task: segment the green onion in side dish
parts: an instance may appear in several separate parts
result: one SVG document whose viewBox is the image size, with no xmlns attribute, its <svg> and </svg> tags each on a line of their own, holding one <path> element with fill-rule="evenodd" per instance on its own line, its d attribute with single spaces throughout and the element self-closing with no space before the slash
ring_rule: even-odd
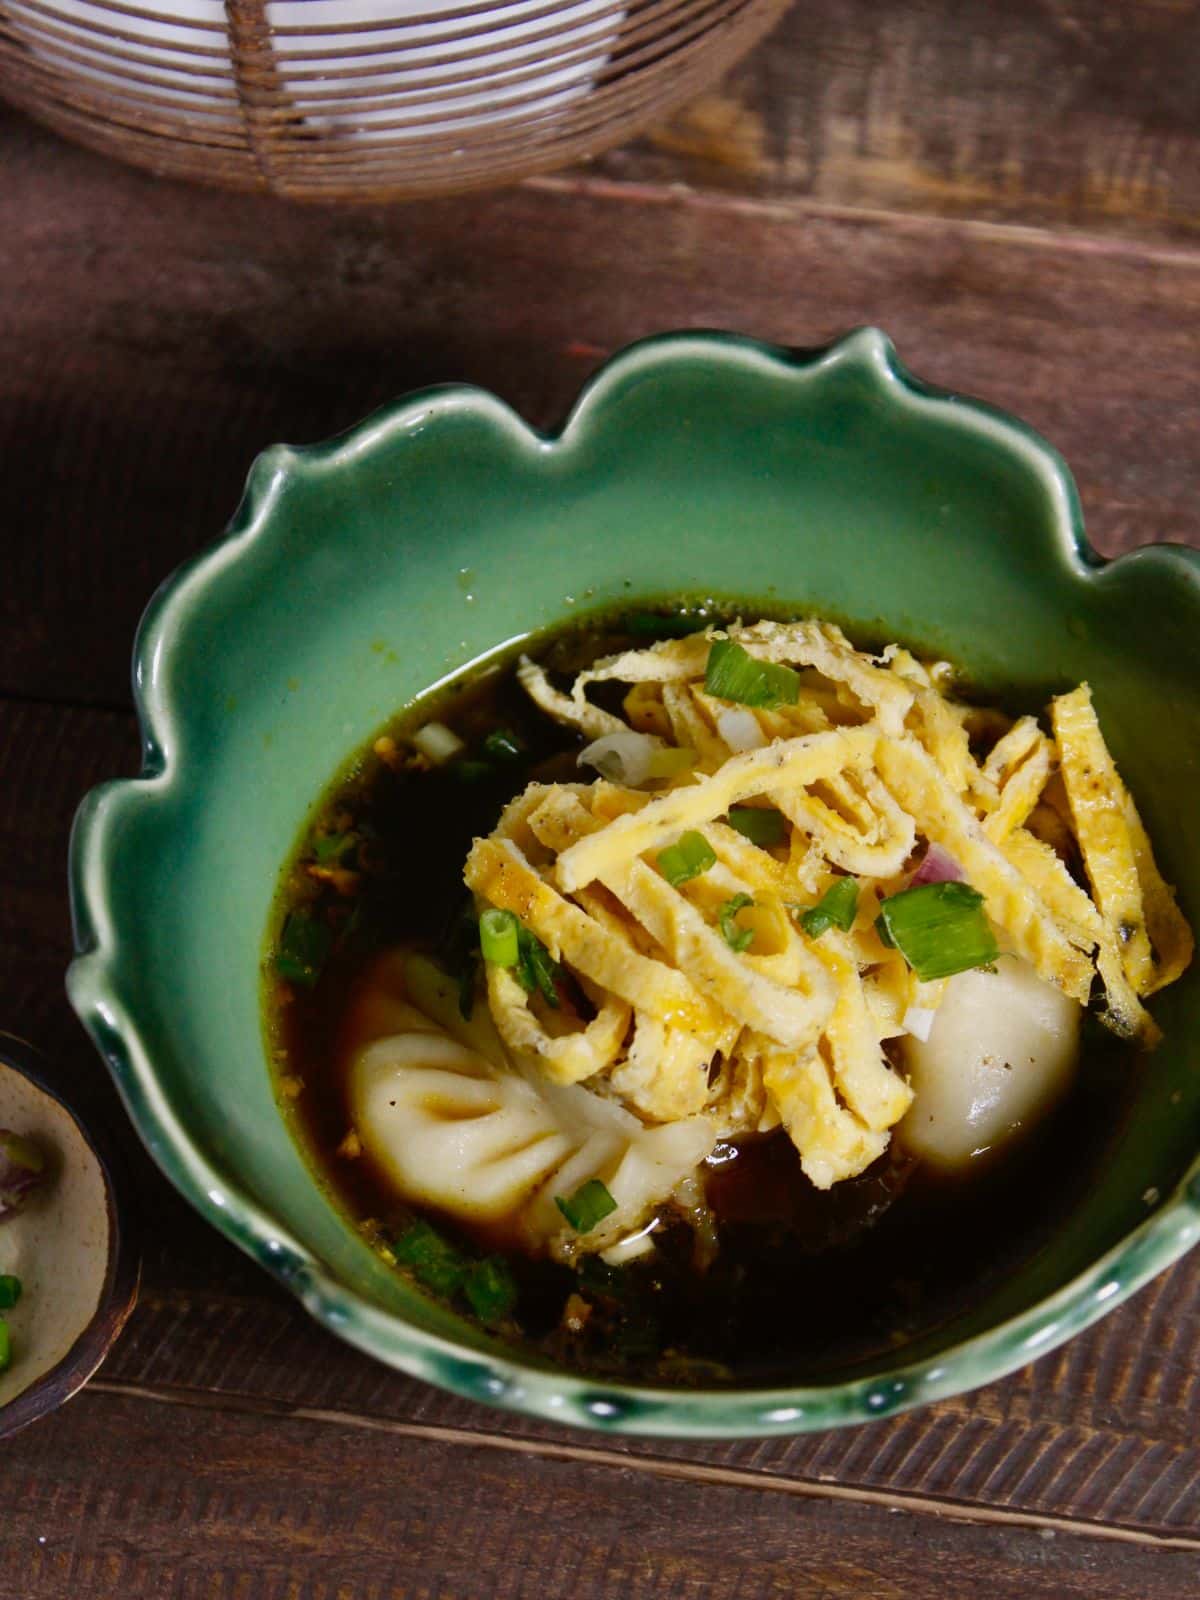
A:
<svg viewBox="0 0 1200 1600">
<path fill-rule="evenodd" d="M 410 1225 L 394 1244 L 394 1253 L 399 1264 L 409 1267 L 420 1283 L 435 1293 L 449 1297 L 461 1287 L 468 1270 L 468 1264 L 460 1251 L 425 1221 L 419 1220 Z"/>
<path fill-rule="evenodd" d="M 677 842 L 659 852 L 656 859 L 659 870 L 672 887 L 677 887 L 709 870 L 716 862 L 716 854 L 701 833 L 695 830 L 689 830 L 682 834 Z"/>
<path fill-rule="evenodd" d="M 471 1266 L 463 1282 L 463 1292 L 473 1311 L 486 1325 L 494 1325 L 506 1319 L 514 1310 L 517 1299 L 517 1284 L 505 1257 L 493 1255 Z"/>
<path fill-rule="evenodd" d="M 588 1180 L 568 1198 L 555 1197 L 555 1204 L 575 1232 L 581 1234 L 588 1233 L 617 1208 L 617 1203 L 603 1182 L 595 1177 Z"/>
<path fill-rule="evenodd" d="M 783 842 L 786 832 L 786 822 L 781 812 L 772 807 L 736 806 L 729 809 L 728 816 L 729 825 L 752 843 L 763 848 L 770 848 Z"/>
<path fill-rule="evenodd" d="M 12 1309 L 17 1305 L 22 1293 L 22 1284 L 20 1279 L 14 1275 L 6 1274 L 0 1274 L 0 1311 Z"/>
<path fill-rule="evenodd" d="M 932 981 L 993 963 L 999 954 L 997 941 L 984 913 L 982 895 L 964 882 L 944 881 L 907 889 L 882 901 L 877 927 L 881 937 L 899 949 L 922 982 Z"/>
<path fill-rule="evenodd" d="M 316 983 L 333 942 L 332 930 L 326 923 L 307 913 L 293 912 L 286 918 L 275 957 L 276 970 L 284 977 L 305 987 L 310 987 Z"/>
<path fill-rule="evenodd" d="M 857 880 L 851 877 L 843 877 L 831 886 L 817 903 L 799 916 L 800 925 L 809 937 L 818 938 L 833 925 L 845 932 L 852 927 L 857 911 L 859 888 Z"/>
<path fill-rule="evenodd" d="M 727 945 L 736 953 L 741 953 L 751 945 L 755 936 L 753 928 L 738 928 L 735 919 L 740 910 L 753 906 L 756 902 L 748 895 L 740 893 L 734 895 L 722 905 L 718 913 L 718 920 L 720 931 Z"/>
<path fill-rule="evenodd" d="M 5 1372 L 11 1364 L 11 1339 L 7 1323 L 0 1318 L 0 1373 Z"/>
<path fill-rule="evenodd" d="M 484 960 L 506 968 L 515 966 L 519 958 L 519 921 L 511 912 L 488 907 L 479 917 L 480 946 Z"/>
<path fill-rule="evenodd" d="M 768 709 L 797 703 L 800 680 L 797 673 L 785 665 L 761 661 L 751 656 L 742 646 L 731 640 L 715 640 L 711 647 L 706 666 L 705 689 L 710 695 L 736 703 Z"/>
</svg>

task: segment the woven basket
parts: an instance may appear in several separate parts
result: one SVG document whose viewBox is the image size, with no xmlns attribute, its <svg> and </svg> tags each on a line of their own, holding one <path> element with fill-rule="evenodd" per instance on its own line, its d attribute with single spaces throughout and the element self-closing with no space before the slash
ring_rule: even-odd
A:
<svg viewBox="0 0 1200 1600">
<path fill-rule="evenodd" d="M 84 144 L 166 175 L 298 198 L 380 200 L 498 185 L 584 157 L 629 137 L 713 80 L 769 29 L 788 0 L 383 0 L 83 0 L 0 0 L 0 94 L 49 125 Z"/>
</svg>

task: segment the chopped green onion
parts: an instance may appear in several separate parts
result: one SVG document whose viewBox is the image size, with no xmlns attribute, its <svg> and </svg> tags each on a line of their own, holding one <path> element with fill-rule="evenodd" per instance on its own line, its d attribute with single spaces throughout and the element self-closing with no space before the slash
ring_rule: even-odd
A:
<svg viewBox="0 0 1200 1600">
<path fill-rule="evenodd" d="M 470 1266 L 463 1283 L 463 1292 L 473 1311 L 485 1324 L 493 1325 L 503 1321 L 512 1313 L 517 1301 L 517 1285 L 511 1269 L 504 1257 L 493 1255 Z"/>
<path fill-rule="evenodd" d="M 483 743 L 483 748 L 487 755 L 498 761 L 512 762 L 520 759 L 524 753 L 524 746 L 510 730 L 501 728 L 495 730 L 488 734 Z"/>
<path fill-rule="evenodd" d="M 327 924 L 306 913 L 293 912 L 286 918 L 275 957 L 275 968 L 283 977 L 309 988 L 315 984 L 333 943 L 333 932 Z"/>
<path fill-rule="evenodd" d="M 0 1373 L 6 1372 L 11 1363 L 11 1339 L 7 1323 L 0 1318 Z"/>
<path fill-rule="evenodd" d="M 0 1310 L 8 1310 L 16 1306 L 21 1296 L 22 1290 L 21 1280 L 17 1276 L 6 1274 L 0 1274 Z"/>
<path fill-rule="evenodd" d="M 410 1225 L 395 1243 L 394 1252 L 398 1263 L 410 1268 L 420 1283 L 435 1293 L 447 1297 L 455 1293 L 462 1285 L 469 1266 L 460 1251 L 425 1221 L 419 1220 Z"/>
<path fill-rule="evenodd" d="M 313 845 L 314 858 L 319 866 L 338 865 L 357 841 L 357 836 L 352 832 L 319 835 L 314 838 Z"/>
<path fill-rule="evenodd" d="M 575 1232 L 582 1234 L 588 1233 L 617 1208 L 617 1203 L 603 1182 L 595 1177 L 588 1180 L 568 1198 L 555 1197 L 555 1204 Z"/>
<path fill-rule="evenodd" d="M 682 834 L 676 843 L 663 849 L 656 858 L 658 868 L 671 887 L 677 887 L 709 870 L 717 861 L 715 853 L 705 838 L 697 830 L 689 830 Z"/>
<path fill-rule="evenodd" d="M 809 937 L 818 938 L 833 925 L 846 932 L 852 927 L 857 911 L 859 888 L 857 880 L 851 877 L 842 877 L 830 887 L 818 902 L 799 917 L 800 925 Z"/>
<path fill-rule="evenodd" d="M 1000 949 L 982 908 L 983 896 L 964 882 L 946 881 L 910 888 L 884 900 L 876 926 L 882 938 L 885 931 L 923 983 L 995 962 Z"/>
<path fill-rule="evenodd" d="M 783 814 L 773 807 L 736 806 L 729 809 L 728 816 L 729 825 L 752 843 L 761 847 L 768 848 L 780 844 L 785 837 L 786 823 Z"/>
<path fill-rule="evenodd" d="M 503 967 L 515 966 L 519 958 L 519 921 L 510 911 L 487 908 L 481 915 L 479 921 L 480 945 L 484 960 Z"/>
<path fill-rule="evenodd" d="M 743 893 L 734 895 L 722 905 L 718 913 L 720 931 L 727 945 L 736 953 L 740 953 L 750 946 L 755 936 L 753 928 L 738 928 L 735 919 L 739 911 L 755 904 L 753 898 Z"/>
<path fill-rule="evenodd" d="M 768 709 L 798 702 L 800 680 L 798 674 L 785 665 L 758 660 L 731 639 L 713 641 L 706 664 L 705 691 L 715 697 L 737 703 Z"/>
<path fill-rule="evenodd" d="M 703 620 L 693 615 L 675 613 L 667 614 L 648 611 L 634 611 L 624 615 L 622 622 L 623 630 L 637 637 L 679 638 L 689 636 L 704 627 Z"/>
<path fill-rule="evenodd" d="M 540 939 L 522 924 L 518 924 L 519 957 L 514 972 L 525 991 L 532 994 L 537 990 L 551 1008 L 558 1009 L 560 1005 L 556 984 L 559 968 Z"/>
</svg>

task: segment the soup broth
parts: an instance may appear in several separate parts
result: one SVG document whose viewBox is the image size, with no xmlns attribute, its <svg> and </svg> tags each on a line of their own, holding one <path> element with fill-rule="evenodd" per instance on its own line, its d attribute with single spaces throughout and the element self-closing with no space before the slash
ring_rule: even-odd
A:
<svg viewBox="0 0 1200 1600">
<path fill-rule="evenodd" d="M 907 1154 L 897 1141 L 859 1175 L 820 1190 L 805 1176 L 795 1147 L 781 1128 L 719 1142 L 706 1164 L 701 1220 L 665 1220 L 652 1255 L 612 1266 L 594 1254 L 563 1262 L 517 1250 L 503 1218 L 476 1226 L 403 1200 L 356 1135 L 347 1089 L 352 1059 L 369 1035 L 391 951 L 424 951 L 461 989 L 463 1007 L 484 1007 L 474 910 L 462 872 L 473 839 L 490 833 L 503 806 L 531 782 L 576 782 L 583 738 L 542 714 L 517 683 L 511 658 L 466 675 L 414 706 L 353 759 L 323 798 L 282 878 L 265 978 L 267 1028 L 281 1106 L 322 1185 L 389 1262 L 497 1333 L 580 1371 L 660 1383 L 796 1383 L 841 1375 L 934 1329 L 972 1305 L 1043 1245 L 1097 1177 L 1133 1096 L 1137 1063 L 1129 1048 L 1086 1021 L 1082 1064 L 1066 1097 L 1027 1137 L 949 1177 Z M 693 630 L 711 619 L 648 613 L 586 622 L 545 635 L 526 648 L 553 674 L 569 676 L 604 655 Z M 412 735 L 435 720 L 462 743 L 454 757 L 432 766 L 413 755 Z M 498 1254 L 508 1275 L 499 1293 L 463 1293 L 464 1271 L 483 1287 Z M 323 931 L 288 954 L 288 921 Z M 620 710 L 622 687 L 601 685 L 594 701 Z"/>
</svg>

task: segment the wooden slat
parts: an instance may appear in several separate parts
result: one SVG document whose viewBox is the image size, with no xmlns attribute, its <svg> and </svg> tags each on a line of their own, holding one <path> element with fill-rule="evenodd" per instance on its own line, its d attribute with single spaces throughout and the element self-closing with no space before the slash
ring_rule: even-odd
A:
<svg viewBox="0 0 1200 1600">
<path fill-rule="evenodd" d="M 1058 1600 L 1181 1600 L 1195 1576 L 1196 1547 L 1111 1538 L 1068 1526 L 1028 1526 L 999 1516 L 979 1523 L 907 1514 L 902 1507 L 837 1495 L 763 1494 L 737 1476 L 631 1472 L 587 1450 L 538 1455 L 437 1437 L 188 1408 L 172 1410 L 167 1428 L 157 1408 L 124 1397 L 90 1392 L 43 1425 L 5 1446 L 5 1544 L 18 1568 L 22 1600 L 128 1600 L 133 1597 L 228 1600 L 384 1600 L 590 1596 L 598 1600 L 650 1600 L 737 1595 L 743 1600 L 823 1600 L 859 1596 L 893 1600 L 984 1591 L 998 1600 L 1024 1600 L 1038 1592 Z"/>
<path fill-rule="evenodd" d="M 728 325 L 794 344 L 819 344 L 858 322 L 878 320 L 921 375 L 1015 408 L 1057 442 L 1075 466 L 1096 542 L 1110 552 L 1150 538 L 1199 539 L 1200 472 L 1193 440 L 1200 413 L 1200 255 L 935 220 L 866 220 L 814 211 L 801 217 L 766 206 L 572 179 L 546 180 L 510 195 L 387 210 L 320 212 L 155 182 L 54 141 L 27 123 L 0 121 L 5 176 L 0 202 L 0 455 L 22 469 L 0 474 L 0 525 L 6 530 L 6 583 L 0 591 L 0 690 L 78 701 L 127 704 L 128 654 L 137 615 L 162 576 L 224 525 L 254 452 L 273 440 L 310 441 L 342 428 L 391 395 L 434 380 L 462 378 L 496 389 L 538 425 L 555 420 L 601 355 L 634 338 L 670 325 Z"/>
<path fill-rule="evenodd" d="M 819 1436 L 710 1445 L 612 1440 L 605 1447 L 637 1463 L 661 1459 L 751 1473 L 780 1490 L 832 1481 L 869 1493 L 1110 1527 L 1159 1540 L 1200 1537 L 1200 1260 L 1194 1255 L 1080 1339 L 1002 1383 L 938 1406 L 864 1429 Z M 146 1234 L 146 1270 L 141 1302 L 101 1378 L 114 1389 L 216 1408 L 244 1405 L 338 1427 L 391 1426 L 512 1437 L 549 1450 L 576 1436 L 481 1409 L 399 1376 L 335 1341 L 309 1320 L 295 1302 L 195 1217 L 129 1140 Z M 130 715 L 0 701 L 0 856 L 10 890 L 0 897 L 0 1016 L 71 1066 L 93 1102 L 113 1111 L 115 1098 L 65 1002 L 59 979 L 70 949 L 62 875 L 69 819 L 78 795 L 93 782 L 129 771 L 137 757 Z"/>
<path fill-rule="evenodd" d="M 1193 0 L 1172 4 L 1132 4 L 1127 0 L 1008 0 L 799 0 L 764 44 L 724 83 L 634 145 L 603 157 L 603 170 L 624 180 L 685 181 L 699 186 L 925 214 L 985 217 L 1148 237 L 1193 238 L 1200 223 L 1200 9 Z"/>
</svg>

